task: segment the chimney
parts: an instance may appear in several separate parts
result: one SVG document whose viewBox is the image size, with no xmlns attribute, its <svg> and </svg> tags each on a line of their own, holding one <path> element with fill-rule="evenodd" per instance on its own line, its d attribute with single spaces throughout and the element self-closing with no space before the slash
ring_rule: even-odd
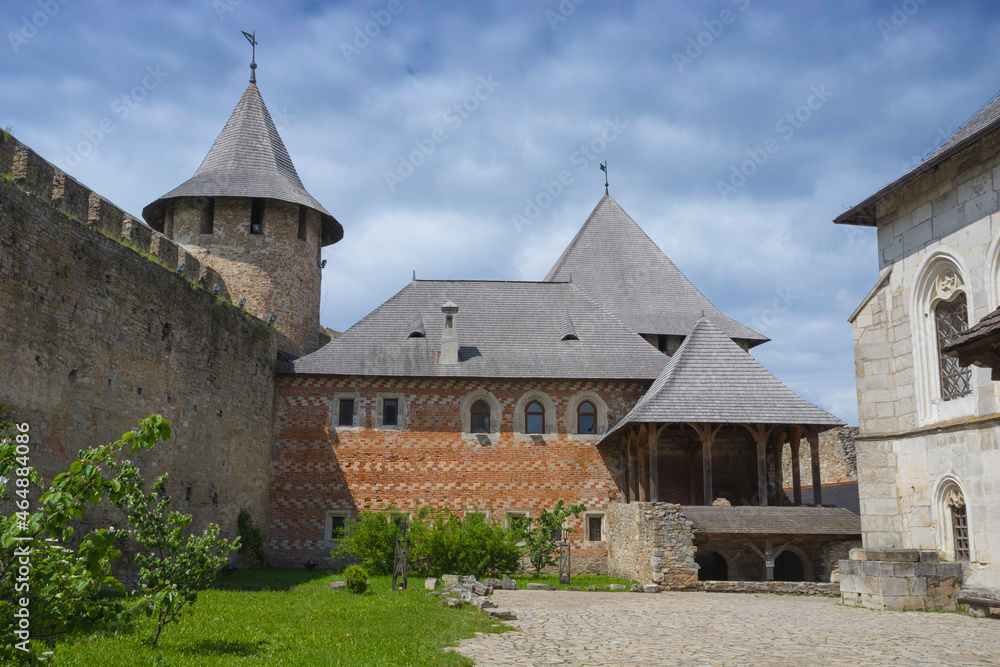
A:
<svg viewBox="0 0 1000 667">
<path fill-rule="evenodd" d="M 439 364 L 459 364 L 458 353 L 459 347 L 456 326 L 456 322 L 458 307 L 454 302 L 449 301 L 440 307 L 444 317 L 441 341 L 441 350 L 439 360 Z"/>
</svg>

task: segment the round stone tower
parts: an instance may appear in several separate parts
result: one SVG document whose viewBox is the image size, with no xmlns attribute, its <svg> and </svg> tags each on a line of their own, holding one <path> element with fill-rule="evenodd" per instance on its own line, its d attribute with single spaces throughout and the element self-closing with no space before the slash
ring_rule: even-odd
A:
<svg viewBox="0 0 1000 667">
<path fill-rule="evenodd" d="M 305 190 L 253 79 L 212 147 L 193 177 L 144 208 L 142 214 L 150 226 L 183 246 L 200 261 L 214 268 L 222 277 L 232 302 L 245 298 L 245 306 L 264 320 L 274 314 L 277 331 L 288 339 L 278 346 L 299 357 L 312 351 L 328 340 L 319 323 L 321 288 L 320 248 L 339 242 L 343 236 L 342 226 Z"/>
</svg>

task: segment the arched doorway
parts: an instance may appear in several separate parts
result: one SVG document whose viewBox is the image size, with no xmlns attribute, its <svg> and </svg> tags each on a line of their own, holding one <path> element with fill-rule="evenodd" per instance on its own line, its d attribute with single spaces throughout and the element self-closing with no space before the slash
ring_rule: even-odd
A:
<svg viewBox="0 0 1000 667">
<path fill-rule="evenodd" d="M 695 563 L 699 566 L 698 573 L 698 577 L 699 581 L 725 581 L 729 579 L 728 565 L 724 557 L 716 551 L 706 550 L 699 552 L 695 557 Z"/>
<path fill-rule="evenodd" d="M 805 581 L 805 568 L 801 559 L 796 553 L 786 549 L 779 554 L 775 561 L 773 575 L 775 581 Z"/>
</svg>

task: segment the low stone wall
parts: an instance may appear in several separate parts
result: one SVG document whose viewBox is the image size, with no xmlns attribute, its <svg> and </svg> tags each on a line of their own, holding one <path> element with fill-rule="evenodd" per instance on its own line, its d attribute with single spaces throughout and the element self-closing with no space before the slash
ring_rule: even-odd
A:
<svg viewBox="0 0 1000 667">
<path fill-rule="evenodd" d="M 642 582 L 655 582 L 665 590 L 691 590 L 699 587 L 691 522 L 681 514 L 681 505 L 666 503 L 611 503 L 606 511 L 608 550 L 608 573 L 617 576 Z"/>
<path fill-rule="evenodd" d="M 885 610 L 905 611 L 910 610 L 955 610 L 962 576 L 962 563 L 941 562 L 938 551 L 920 551 L 913 549 L 851 549 L 850 560 L 840 561 L 840 590 L 843 604 Z"/>
<path fill-rule="evenodd" d="M 840 592 L 840 584 L 832 583 L 798 582 L 758 581 L 706 581 L 701 583 L 702 589 L 707 592 L 752 593 L 769 593 L 792 594 L 838 596 Z"/>
</svg>

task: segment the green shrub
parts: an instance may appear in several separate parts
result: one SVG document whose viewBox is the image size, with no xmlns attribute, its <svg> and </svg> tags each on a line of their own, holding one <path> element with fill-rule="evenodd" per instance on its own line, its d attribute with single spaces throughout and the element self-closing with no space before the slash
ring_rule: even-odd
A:
<svg viewBox="0 0 1000 667">
<path fill-rule="evenodd" d="M 239 551 L 247 556 L 250 562 L 250 566 L 255 569 L 268 566 L 268 560 L 264 542 L 264 536 L 259 526 L 253 522 L 249 512 L 243 507 L 238 516 L 238 525 L 240 540 L 240 546 Z"/>
<path fill-rule="evenodd" d="M 355 519 L 348 521 L 337 548 L 331 552 L 332 557 L 352 556 L 360 559 L 363 567 L 375 575 L 391 574 L 394 560 L 395 541 L 401 534 L 401 525 L 408 520 L 408 516 L 393 506 L 381 511 L 364 511 Z"/>
<path fill-rule="evenodd" d="M 347 589 L 356 594 L 360 594 L 365 592 L 368 586 L 368 574 L 365 569 L 357 565 L 351 565 L 345 569 L 343 574 Z"/>
<path fill-rule="evenodd" d="M 555 556 L 557 547 L 552 535 L 561 532 L 575 532 L 571 529 L 562 527 L 568 517 L 576 517 L 587 509 L 583 504 L 564 506 L 563 500 L 559 499 L 552 512 L 543 509 L 533 525 L 531 519 L 522 519 L 514 523 L 514 530 L 519 540 L 523 540 L 526 544 L 525 550 L 537 577 L 544 567 L 557 565 L 557 561 Z"/>
<path fill-rule="evenodd" d="M 446 508 L 440 511 L 425 507 L 419 512 L 410 533 L 411 539 L 410 549 L 411 569 L 415 572 L 428 576 L 438 577 L 445 573 L 472 574 L 479 578 L 487 576 L 515 572 L 519 565 L 521 553 L 513 533 L 502 521 L 492 520 L 480 513 L 467 513 L 462 518 Z"/>
</svg>

